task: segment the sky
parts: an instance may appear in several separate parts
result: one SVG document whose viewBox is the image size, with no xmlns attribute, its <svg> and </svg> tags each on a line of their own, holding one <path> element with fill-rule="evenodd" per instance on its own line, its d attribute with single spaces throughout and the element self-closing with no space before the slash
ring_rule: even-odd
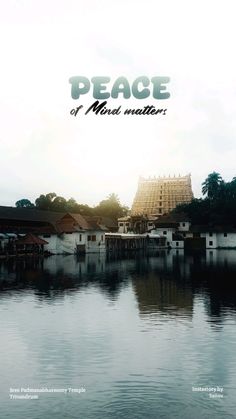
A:
<svg viewBox="0 0 236 419">
<path fill-rule="evenodd" d="M 46 0 L 37 1 L 25 0 L 0 0 L 0 49 L 1 53 L 0 78 L 0 205 L 14 205 L 18 199 L 27 198 L 33 202 L 40 194 L 53 192 L 68 199 L 72 197 L 80 203 L 95 205 L 111 193 L 117 193 L 122 204 L 131 206 L 136 191 L 139 176 L 184 175 L 191 172 L 193 192 L 196 197 L 201 196 L 201 184 L 210 172 L 217 170 L 227 182 L 236 175 L 235 164 L 236 159 L 235 146 L 236 122 L 235 114 L 236 78 L 235 42 L 236 36 L 234 1 L 198 1 L 121 0 L 117 1 L 103 0 Z M 143 116 L 79 114 L 75 117 L 70 114 L 71 109 L 81 105 L 86 109 L 94 102 L 92 91 L 77 100 L 72 99 L 69 78 L 73 76 L 84 76 L 90 79 L 96 76 L 109 76 L 108 92 L 118 76 L 124 76 L 131 82 L 143 74 L 148 77 L 161 76 L 171 77 L 168 89 L 171 98 L 164 100 L 157 100 L 151 97 L 141 100 L 133 98 L 108 100 L 107 107 L 140 108 L 146 105 L 153 105 L 157 108 L 167 108 L 166 115 Z"/>
</svg>

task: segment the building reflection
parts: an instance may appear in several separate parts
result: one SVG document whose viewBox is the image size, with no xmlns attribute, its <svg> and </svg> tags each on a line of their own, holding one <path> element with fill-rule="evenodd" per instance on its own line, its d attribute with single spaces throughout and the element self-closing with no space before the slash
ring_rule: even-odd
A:
<svg viewBox="0 0 236 419">
<path fill-rule="evenodd" d="M 90 287 L 101 292 L 112 301 L 116 300 L 124 287 L 131 287 L 137 300 L 140 316 L 152 316 L 156 314 L 192 318 L 196 299 L 200 299 L 204 302 L 205 310 L 211 322 L 217 324 L 230 313 L 236 313 L 236 301 L 235 297 L 236 285 L 236 250 L 208 250 L 203 253 L 184 254 L 183 250 L 162 251 L 146 254 L 136 252 L 127 254 L 122 257 L 93 254 L 88 254 L 83 257 L 73 256 L 55 256 L 47 258 L 29 258 L 0 260 L 0 297 L 6 293 L 22 292 L 26 289 L 30 289 L 39 300 L 46 299 L 51 300 L 64 298 L 68 293 L 77 292 Z"/>
<path fill-rule="evenodd" d="M 193 293 L 191 287 L 187 281 L 190 275 L 189 264 L 184 263 L 184 256 L 183 251 L 168 252 L 164 251 L 155 256 L 148 257 L 145 265 L 145 269 L 132 276 L 132 285 L 137 299 L 139 311 L 141 316 L 160 314 L 171 316 L 177 316 L 192 317 L 193 309 Z"/>
</svg>

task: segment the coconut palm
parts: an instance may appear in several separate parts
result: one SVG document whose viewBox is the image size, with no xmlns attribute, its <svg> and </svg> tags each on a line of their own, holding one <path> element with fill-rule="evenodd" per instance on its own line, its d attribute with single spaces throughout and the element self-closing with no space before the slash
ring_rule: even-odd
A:
<svg viewBox="0 0 236 419">
<path fill-rule="evenodd" d="M 211 172 L 202 184 L 202 191 L 203 195 L 207 195 L 209 197 L 207 198 L 213 199 L 218 196 L 219 192 L 220 189 L 223 184 L 223 182 L 222 178 L 220 174 L 216 172 Z"/>
</svg>

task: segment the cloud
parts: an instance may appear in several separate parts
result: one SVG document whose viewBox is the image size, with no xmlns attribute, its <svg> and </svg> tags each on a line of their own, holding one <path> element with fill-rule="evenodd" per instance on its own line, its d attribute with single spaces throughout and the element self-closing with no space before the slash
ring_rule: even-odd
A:
<svg viewBox="0 0 236 419">
<path fill-rule="evenodd" d="M 235 31 L 233 2 L 227 2 L 227 7 L 214 3 L 214 14 L 210 3 L 201 1 L 187 2 L 133 1 L 116 3 L 105 1 L 71 1 L 49 2 L 43 1 L 34 5 L 26 1 L 18 3 L 11 1 L 5 3 L 1 15 L 1 70 L 0 86 L 1 92 L 0 109 L 2 122 L 0 142 L 1 177 L 5 182 L 1 200 L 11 205 L 20 195 L 36 199 L 39 194 L 53 190 L 67 197 L 73 196 L 81 202 L 95 204 L 113 191 L 119 194 L 121 201 L 130 205 L 134 196 L 139 175 L 185 174 L 191 171 L 195 195 L 200 195 L 201 183 L 210 171 L 217 170 L 229 178 L 235 175 L 234 151 L 235 123 L 234 113 L 236 88 L 235 79 L 236 63 L 234 57 L 234 47 Z M 138 75 L 165 75 L 171 77 L 170 86 L 171 98 L 164 103 L 168 109 L 166 117 L 143 116 L 139 117 L 113 117 L 89 115 L 72 118 L 69 111 L 79 103 L 71 100 L 68 78 L 78 74 L 87 76 L 108 75 L 113 79 L 125 74 L 131 82 Z M 158 107 L 165 105 L 150 98 L 145 101 L 119 99 L 109 102 L 109 106 L 140 107 L 150 103 Z M 85 109 L 93 100 L 90 92 L 81 102 Z"/>
</svg>

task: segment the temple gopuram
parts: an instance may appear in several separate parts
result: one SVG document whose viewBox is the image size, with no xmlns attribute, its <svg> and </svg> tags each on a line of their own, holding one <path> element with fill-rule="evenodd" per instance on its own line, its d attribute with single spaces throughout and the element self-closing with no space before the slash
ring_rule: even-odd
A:
<svg viewBox="0 0 236 419">
<path fill-rule="evenodd" d="M 188 203 L 193 199 L 193 194 L 191 184 L 191 175 L 189 174 L 185 176 L 163 177 L 155 177 L 146 179 L 142 177 L 139 178 L 138 188 L 133 203 L 131 211 L 131 216 L 144 215 L 154 215 L 158 216 L 169 213 L 171 211 L 179 204 Z"/>
</svg>

